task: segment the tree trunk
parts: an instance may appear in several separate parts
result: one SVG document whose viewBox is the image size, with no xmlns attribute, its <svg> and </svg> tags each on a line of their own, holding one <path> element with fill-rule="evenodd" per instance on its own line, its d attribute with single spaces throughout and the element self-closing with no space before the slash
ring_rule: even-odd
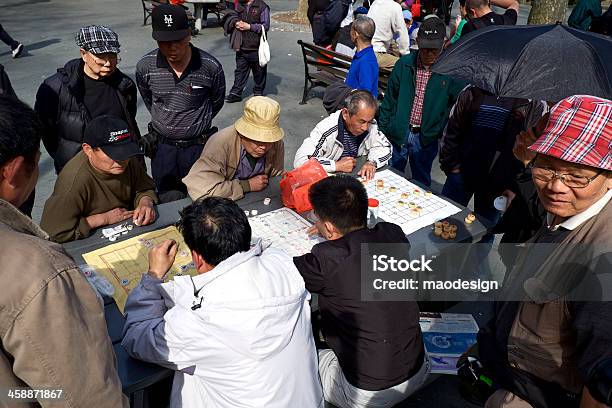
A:
<svg viewBox="0 0 612 408">
<path fill-rule="evenodd" d="M 564 22 L 567 8 L 568 0 L 533 0 L 531 11 L 528 18 L 528 24 L 553 24 L 559 21 Z"/>
<path fill-rule="evenodd" d="M 296 12 L 297 18 L 304 22 L 308 22 L 307 16 L 308 0 L 299 0 L 298 8 Z"/>
</svg>

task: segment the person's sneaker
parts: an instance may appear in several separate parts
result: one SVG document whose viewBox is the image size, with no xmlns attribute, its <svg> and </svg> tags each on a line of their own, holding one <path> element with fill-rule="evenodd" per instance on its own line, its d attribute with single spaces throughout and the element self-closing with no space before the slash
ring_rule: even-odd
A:
<svg viewBox="0 0 612 408">
<path fill-rule="evenodd" d="M 233 103 L 242 101 L 242 97 L 235 95 L 230 93 L 225 99 L 225 101 L 229 103 Z"/>
<path fill-rule="evenodd" d="M 18 58 L 21 54 L 23 50 L 24 46 L 20 42 L 16 48 L 12 50 L 12 57 L 14 58 Z"/>
</svg>

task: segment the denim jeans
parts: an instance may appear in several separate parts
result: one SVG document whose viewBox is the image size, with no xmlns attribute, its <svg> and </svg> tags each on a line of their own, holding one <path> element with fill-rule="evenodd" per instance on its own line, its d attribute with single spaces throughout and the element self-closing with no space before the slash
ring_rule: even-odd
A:
<svg viewBox="0 0 612 408">
<path fill-rule="evenodd" d="M 422 146 L 420 139 L 420 134 L 408 131 L 405 142 L 400 146 L 392 144 L 393 152 L 392 150 L 391 166 L 396 169 L 403 172 L 405 171 L 407 163 L 409 163 L 413 179 L 425 186 L 431 186 L 431 171 L 433 162 L 438 152 L 438 143 L 434 142 L 427 146 Z"/>
</svg>

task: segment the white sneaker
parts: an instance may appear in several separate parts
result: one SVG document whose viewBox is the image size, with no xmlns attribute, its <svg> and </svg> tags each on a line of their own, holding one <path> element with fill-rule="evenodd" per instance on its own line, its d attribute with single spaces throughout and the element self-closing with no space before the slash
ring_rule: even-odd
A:
<svg viewBox="0 0 612 408">
<path fill-rule="evenodd" d="M 14 58 L 18 58 L 21 54 L 23 50 L 24 47 L 23 44 L 20 43 L 16 48 L 12 50 L 12 57 Z"/>
</svg>

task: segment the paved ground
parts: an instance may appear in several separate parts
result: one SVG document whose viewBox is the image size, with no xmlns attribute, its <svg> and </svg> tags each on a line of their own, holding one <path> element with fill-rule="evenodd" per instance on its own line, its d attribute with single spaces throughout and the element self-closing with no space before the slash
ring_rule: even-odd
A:
<svg viewBox="0 0 612 408">
<path fill-rule="evenodd" d="M 43 79 L 52 74 L 69 59 L 78 57 L 78 49 L 74 43 L 74 34 L 80 26 L 96 23 L 109 25 L 119 34 L 122 47 L 120 69 L 133 77 L 138 59 L 156 45 L 151 37 L 151 26 L 142 27 L 142 10 L 140 0 L 116 0 L 94 1 L 70 0 L 3 0 L 1 23 L 12 36 L 26 45 L 26 50 L 21 58 L 13 60 L 7 48 L 0 48 L 0 63 L 4 65 L 18 94 L 24 101 L 33 106 L 37 89 Z M 286 162 L 289 167 L 295 152 L 304 138 L 325 113 L 317 93 L 306 105 L 299 105 L 303 83 L 303 66 L 300 50 L 296 43 L 298 39 L 311 39 L 307 28 L 273 22 L 273 32 L 270 36 L 272 60 L 269 66 L 267 94 L 280 102 L 283 108 L 281 122 L 286 131 Z M 220 60 L 225 70 L 228 89 L 233 82 L 234 55 L 221 28 L 215 25 L 215 18 L 211 16 L 212 27 L 207 28 L 192 40 L 194 44 L 210 52 Z M 37 194 L 33 217 L 38 222 L 45 201 L 51 193 L 55 180 L 55 176 L 50 158 L 44 151 L 41 161 L 41 174 L 37 187 Z M 242 109 L 241 104 L 226 104 L 215 120 L 215 124 L 220 127 L 227 126 L 237 119 Z M 268 0 L 273 12 L 291 10 L 297 6 L 297 0 Z M 137 118 L 141 131 L 145 131 L 150 115 L 140 100 Z M 442 184 L 444 177 L 435 164 L 433 174 L 435 182 Z M 521 13 L 523 24 L 528 14 L 527 9 Z M 248 83 L 246 94 L 251 90 L 252 82 Z"/>
<path fill-rule="evenodd" d="M 2 0 L 2 14 L 0 22 L 12 36 L 26 45 L 26 50 L 21 58 L 13 60 L 8 49 L 0 47 L 0 63 L 4 65 L 18 94 L 24 101 L 33 106 L 37 89 L 43 79 L 52 74 L 69 59 L 78 57 L 78 49 L 74 43 L 74 35 L 80 26 L 91 24 L 105 24 L 110 26 L 119 34 L 122 47 L 120 69 L 133 78 L 137 61 L 147 52 L 155 47 L 150 25 L 143 27 L 141 2 L 137 0 L 111 0 L 99 1 L 65 0 Z M 296 43 L 298 39 L 312 39 L 306 28 L 273 22 L 273 32 L 269 36 L 272 52 L 272 60 L 269 66 L 267 94 L 280 102 L 282 107 L 281 125 L 285 128 L 286 166 L 291 166 L 294 153 L 312 128 L 325 114 L 320 98 L 321 93 L 310 99 L 307 105 L 299 105 L 303 84 L 303 65 L 300 50 Z M 401 406 L 406 407 L 472 407 L 458 396 L 454 377 L 445 376 L 432 387 L 427 388 Z M 195 45 L 210 52 L 220 60 L 225 70 L 228 89 L 233 82 L 234 55 L 220 28 L 214 24 L 192 40 Z M 44 203 L 51 193 L 55 180 L 51 158 L 43 151 L 41 162 L 41 175 L 37 185 L 37 195 L 33 215 L 34 221 L 39 221 Z M 228 126 L 240 116 L 242 104 L 226 104 L 213 123 L 220 127 Z M 274 12 L 295 9 L 298 0 L 267 0 Z M 145 131 L 150 115 L 140 100 L 137 119 L 141 131 Z M 433 171 L 434 191 L 439 189 L 445 178 L 435 162 Z M 529 8 L 522 7 L 519 23 L 525 24 Z M 248 96 L 252 85 L 250 81 L 246 91 Z"/>
</svg>

